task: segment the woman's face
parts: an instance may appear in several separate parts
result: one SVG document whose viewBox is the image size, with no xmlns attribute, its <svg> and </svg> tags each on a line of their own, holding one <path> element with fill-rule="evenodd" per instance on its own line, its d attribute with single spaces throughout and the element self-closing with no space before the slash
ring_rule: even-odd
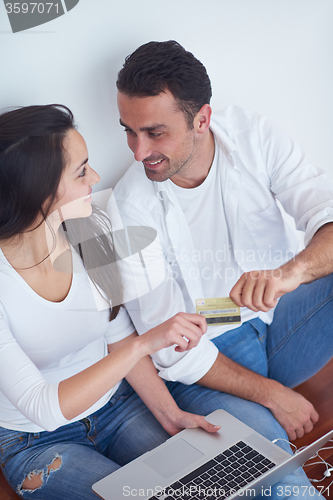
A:
<svg viewBox="0 0 333 500">
<path fill-rule="evenodd" d="M 88 217 L 92 212 L 91 204 L 92 200 L 91 194 L 92 190 L 92 186 L 100 181 L 99 175 L 89 166 L 88 159 L 88 153 L 86 144 L 80 133 L 73 129 L 71 129 L 66 136 L 63 144 L 67 158 L 67 164 L 63 172 L 58 188 L 56 200 L 51 210 L 52 214 L 56 211 L 61 210 L 61 219 L 65 220 L 82 217 Z"/>
</svg>

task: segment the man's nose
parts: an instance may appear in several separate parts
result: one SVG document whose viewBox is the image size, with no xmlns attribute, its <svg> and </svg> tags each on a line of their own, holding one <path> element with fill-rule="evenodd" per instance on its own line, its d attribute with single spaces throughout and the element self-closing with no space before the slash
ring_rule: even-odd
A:
<svg viewBox="0 0 333 500">
<path fill-rule="evenodd" d="M 133 153 L 134 151 L 134 157 L 136 161 L 142 162 L 145 158 L 149 157 L 152 151 L 151 147 L 150 146 L 150 142 L 148 138 L 143 138 L 137 137 L 135 143 Z"/>
</svg>

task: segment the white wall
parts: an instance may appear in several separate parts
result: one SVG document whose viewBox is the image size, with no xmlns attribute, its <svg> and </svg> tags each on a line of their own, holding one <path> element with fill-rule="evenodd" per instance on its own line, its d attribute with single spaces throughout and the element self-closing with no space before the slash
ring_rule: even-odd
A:
<svg viewBox="0 0 333 500">
<path fill-rule="evenodd" d="M 147 41 L 175 39 L 196 55 L 205 65 L 211 78 L 213 87 L 213 109 L 218 110 L 232 103 L 262 112 L 272 118 L 301 143 L 310 160 L 324 168 L 333 179 L 333 101 L 331 95 L 333 87 L 333 0 L 169 0 L 162 2 L 155 0 L 80 0 L 79 4 L 65 15 L 44 25 L 16 34 L 12 34 L 3 2 L 0 3 L 0 108 L 16 105 L 59 103 L 65 104 L 73 110 L 81 132 L 87 141 L 92 165 L 103 177 L 98 189 L 111 188 L 131 163 L 132 154 L 127 147 L 124 133 L 118 123 L 115 82 L 117 73 L 121 67 L 125 56 Z"/>
</svg>

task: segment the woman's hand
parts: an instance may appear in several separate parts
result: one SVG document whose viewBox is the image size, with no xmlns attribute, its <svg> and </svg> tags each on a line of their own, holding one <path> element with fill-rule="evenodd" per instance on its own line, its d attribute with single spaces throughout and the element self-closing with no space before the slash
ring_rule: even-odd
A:
<svg viewBox="0 0 333 500">
<path fill-rule="evenodd" d="M 180 312 L 168 320 L 143 334 L 137 340 L 141 344 L 144 354 L 149 355 L 154 353 L 166 347 L 176 345 L 175 350 L 178 352 L 183 352 L 191 349 L 198 344 L 202 336 L 206 332 L 207 327 L 205 318 L 197 314 L 193 314 Z"/>
<path fill-rule="evenodd" d="M 199 427 L 205 430 L 210 433 L 214 433 L 220 430 L 221 427 L 218 425 L 214 425 L 206 420 L 204 416 L 194 414 L 182 411 L 177 406 L 177 409 L 171 413 L 168 412 L 158 416 L 159 421 L 163 427 L 171 436 L 176 434 L 182 430 L 186 428 L 195 428 Z"/>
</svg>

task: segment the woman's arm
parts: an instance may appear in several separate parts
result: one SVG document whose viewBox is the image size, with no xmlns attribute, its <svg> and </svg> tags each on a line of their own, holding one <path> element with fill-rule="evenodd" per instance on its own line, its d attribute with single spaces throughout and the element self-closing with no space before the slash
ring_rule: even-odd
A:
<svg viewBox="0 0 333 500">
<path fill-rule="evenodd" d="M 177 345 L 175 349 L 182 352 L 188 350 L 197 345 L 202 335 L 206 330 L 205 319 L 195 314 L 180 313 L 160 325 L 150 330 L 141 336 L 132 336 L 119 342 L 117 348 L 113 350 L 104 358 L 88 368 L 69 378 L 60 382 L 58 390 L 60 408 L 65 418 L 69 421 L 87 410 L 132 370 L 139 361 L 162 348 Z"/>
<path fill-rule="evenodd" d="M 220 427 L 207 422 L 203 416 L 193 414 L 182 411 L 177 405 L 166 386 L 160 377 L 152 362 L 150 356 L 144 356 L 125 377 L 133 388 L 163 427 L 171 436 L 186 428 L 201 427 L 209 432 L 216 432 Z M 137 337 L 137 333 L 133 333 L 132 336 L 125 339 L 117 343 L 108 346 L 110 352 L 115 352 L 128 342 Z"/>
</svg>

